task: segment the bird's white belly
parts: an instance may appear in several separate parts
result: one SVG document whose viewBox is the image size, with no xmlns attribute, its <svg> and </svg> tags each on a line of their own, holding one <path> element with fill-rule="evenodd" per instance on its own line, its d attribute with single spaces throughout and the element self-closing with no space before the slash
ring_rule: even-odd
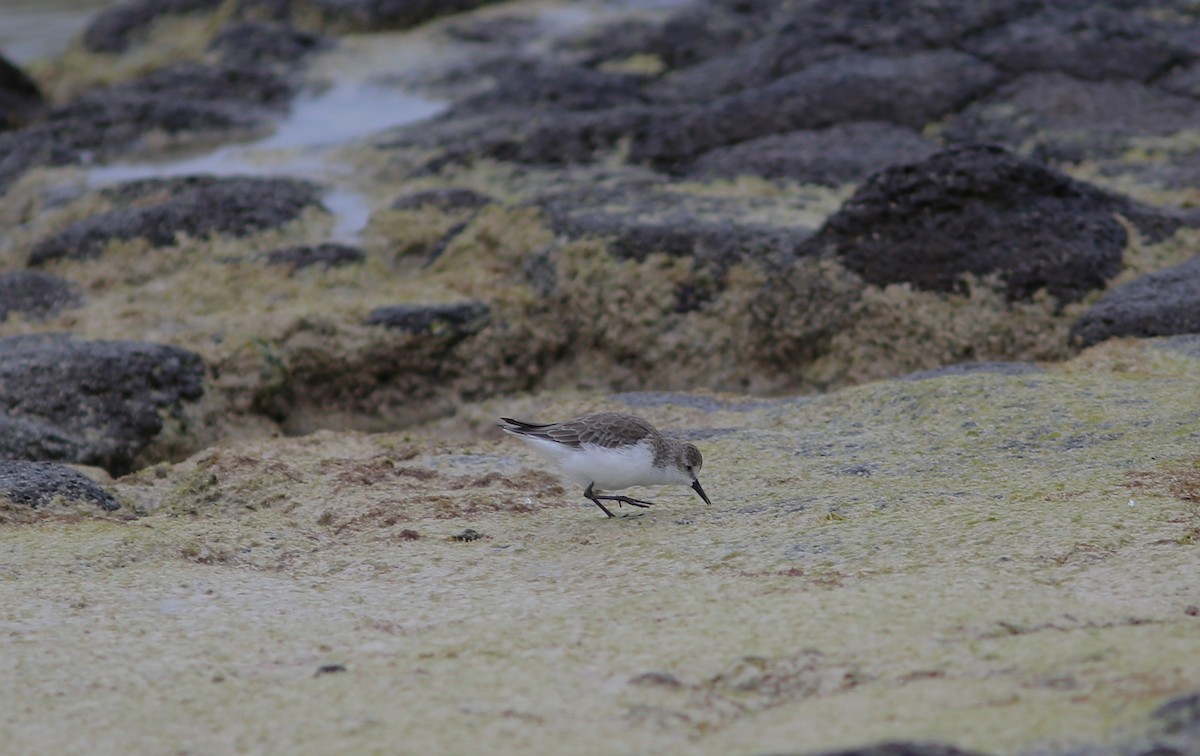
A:
<svg viewBox="0 0 1200 756">
<path fill-rule="evenodd" d="M 565 475 L 583 487 L 593 484 L 597 491 L 615 491 L 638 485 L 658 485 L 667 483 L 663 468 L 656 468 L 653 463 L 653 453 L 646 442 L 619 449 L 612 449 L 589 445 L 577 449 L 538 439 L 522 438 L 535 449 L 558 464 Z"/>
</svg>

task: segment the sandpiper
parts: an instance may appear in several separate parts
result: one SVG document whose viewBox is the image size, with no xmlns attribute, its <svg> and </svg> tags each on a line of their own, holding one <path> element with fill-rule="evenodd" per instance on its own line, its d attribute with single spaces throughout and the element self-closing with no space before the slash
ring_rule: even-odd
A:
<svg viewBox="0 0 1200 756">
<path fill-rule="evenodd" d="M 540 454 L 556 464 L 566 476 L 585 487 L 584 496 L 595 504 L 610 518 L 614 516 L 601 501 L 611 501 L 645 508 L 654 503 L 620 495 L 599 495 L 597 491 L 614 491 L 642 485 L 690 485 L 707 504 L 712 505 L 697 478 L 703 463 L 701 453 L 694 445 L 665 437 L 647 421 L 639 417 L 618 413 L 598 413 L 556 423 L 535 424 L 504 417 L 500 428 L 524 441 Z"/>
</svg>

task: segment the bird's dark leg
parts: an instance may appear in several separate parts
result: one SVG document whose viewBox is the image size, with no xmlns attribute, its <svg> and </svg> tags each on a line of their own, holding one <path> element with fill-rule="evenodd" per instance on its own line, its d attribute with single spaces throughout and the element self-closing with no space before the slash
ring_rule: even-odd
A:
<svg viewBox="0 0 1200 756">
<path fill-rule="evenodd" d="M 609 501 L 615 501 L 622 504 L 629 504 L 637 507 L 646 508 L 654 505 L 654 503 L 621 495 L 598 495 L 594 493 L 594 482 L 590 484 L 585 492 L 585 496 L 607 513 L 609 511 L 600 504 L 600 500 Z"/>
<path fill-rule="evenodd" d="M 594 483 L 592 483 L 585 489 L 584 496 L 590 500 L 600 508 L 609 518 L 613 518 L 615 516 L 601 503 L 600 498 L 594 494 Z"/>
</svg>

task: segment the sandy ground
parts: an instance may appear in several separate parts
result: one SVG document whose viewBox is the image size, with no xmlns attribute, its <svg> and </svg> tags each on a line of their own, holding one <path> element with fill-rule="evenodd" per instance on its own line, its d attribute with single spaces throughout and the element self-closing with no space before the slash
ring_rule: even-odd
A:
<svg viewBox="0 0 1200 756">
<path fill-rule="evenodd" d="M 1042 374 L 957 376 L 871 384 L 804 401 L 691 394 L 605 398 L 538 397 L 465 409 L 466 425 L 505 410 L 549 419 L 601 407 L 636 411 L 696 441 L 707 457 L 702 479 L 715 504 L 708 509 L 687 488 L 640 492 L 660 504 L 641 516 L 607 520 L 512 438 L 449 442 L 444 431 L 372 435 L 336 433 L 240 442 L 119 480 L 111 486 L 125 506 L 111 518 L 64 508 L 0 528 L 0 701 L 0 740 L 9 752 L 741 753 L 817 750 L 894 739 L 937 740 L 996 753 L 1127 743 L 1154 731 L 1150 711 L 1200 680 L 1200 462 L 1200 360 L 1155 345 L 1110 344 Z M 455 540 L 468 527 L 481 538 Z"/>
</svg>

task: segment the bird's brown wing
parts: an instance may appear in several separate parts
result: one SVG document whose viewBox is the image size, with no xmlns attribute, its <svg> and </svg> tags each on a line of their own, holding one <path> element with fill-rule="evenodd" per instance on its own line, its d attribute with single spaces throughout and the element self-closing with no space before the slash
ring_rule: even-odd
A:
<svg viewBox="0 0 1200 756">
<path fill-rule="evenodd" d="M 648 422 L 634 416 L 617 413 L 598 413 L 576 419 L 550 424 L 533 424 L 506 418 L 501 418 L 510 425 L 504 429 L 517 434 L 554 441 L 572 448 L 581 448 L 584 444 L 609 447 L 618 446 L 657 433 Z"/>
</svg>

